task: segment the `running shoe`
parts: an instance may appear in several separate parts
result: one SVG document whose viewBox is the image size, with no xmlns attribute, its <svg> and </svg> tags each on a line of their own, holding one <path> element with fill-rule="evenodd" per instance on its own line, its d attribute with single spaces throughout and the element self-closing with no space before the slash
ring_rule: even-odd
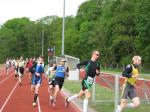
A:
<svg viewBox="0 0 150 112">
<path fill-rule="evenodd" d="M 53 96 L 50 100 L 50 104 L 52 105 L 54 101 Z"/>
<path fill-rule="evenodd" d="M 20 81 L 19 85 L 22 86 L 22 83 Z"/>
<path fill-rule="evenodd" d="M 56 102 L 53 102 L 52 105 L 54 108 L 56 106 Z"/>
<path fill-rule="evenodd" d="M 34 108 L 36 105 L 36 103 L 34 101 L 32 105 Z"/>
</svg>

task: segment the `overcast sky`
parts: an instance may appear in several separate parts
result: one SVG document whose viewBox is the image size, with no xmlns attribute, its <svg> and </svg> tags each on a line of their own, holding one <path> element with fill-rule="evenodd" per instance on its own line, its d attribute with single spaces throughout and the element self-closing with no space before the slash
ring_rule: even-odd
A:
<svg viewBox="0 0 150 112">
<path fill-rule="evenodd" d="M 52 15 L 57 15 L 62 17 L 63 15 L 63 1 L 65 0 L 0 0 L 0 24 L 2 24 L 6 22 L 8 20 L 14 18 L 23 17 L 27 17 L 31 19 L 29 20 L 35 20 L 42 17 Z M 78 8 L 80 4 L 87 0 L 66 0 L 66 15 L 74 15 L 75 17 Z"/>
</svg>

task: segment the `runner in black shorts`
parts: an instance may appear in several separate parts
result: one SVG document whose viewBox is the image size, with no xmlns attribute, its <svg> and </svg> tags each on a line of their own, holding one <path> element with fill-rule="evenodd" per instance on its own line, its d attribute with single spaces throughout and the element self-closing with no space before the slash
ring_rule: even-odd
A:
<svg viewBox="0 0 150 112">
<path fill-rule="evenodd" d="M 18 64 L 19 68 L 18 69 L 19 81 L 20 85 L 22 85 L 22 79 L 24 72 L 25 63 L 22 56 L 21 56 Z"/>
<path fill-rule="evenodd" d="M 135 90 L 136 80 L 138 77 L 139 76 L 138 67 L 141 63 L 141 57 L 139 56 L 135 56 L 132 58 L 133 64 L 129 64 L 125 69 L 122 74 L 123 76 L 124 78 L 125 76 L 125 82 L 123 86 L 122 96 L 121 100 L 121 104 L 119 105 L 118 106 L 116 110 L 116 112 L 121 112 L 125 107 L 130 108 L 135 108 L 139 106 L 140 104 L 140 100 L 138 96 L 136 94 Z M 129 98 L 133 100 L 131 101 L 134 103 L 127 103 L 127 99 Z"/>
<path fill-rule="evenodd" d="M 95 50 L 92 52 L 92 55 L 91 60 L 83 62 L 84 63 L 79 63 L 77 66 L 78 69 L 80 69 L 80 67 L 84 65 L 85 67 L 86 75 L 84 79 L 82 81 L 82 88 L 79 93 L 74 95 L 69 98 L 66 98 L 65 106 L 68 107 L 69 101 L 70 101 L 75 98 L 80 97 L 85 94 L 85 98 L 83 102 L 83 112 L 87 112 L 88 100 L 91 96 L 91 94 L 89 90 L 91 87 L 94 81 L 95 76 L 100 74 L 100 64 L 96 61 L 99 59 L 99 55 L 100 55 L 99 51 Z"/>
<path fill-rule="evenodd" d="M 67 76 L 68 78 L 69 74 L 69 68 L 67 67 L 65 67 L 65 63 L 66 61 L 63 57 L 60 61 L 59 65 L 58 65 L 54 68 L 55 72 L 54 86 L 55 86 L 53 97 L 52 101 L 50 102 L 52 102 L 52 106 L 55 106 L 56 100 L 57 95 L 58 93 L 61 89 L 63 85 L 65 77 Z"/>
<path fill-rule="evenodd" d="M 49 86 L 48 89 L 50 101 L 52 101 L 50 100 L 54 98 L 52 96 L 54 92 L 54 88 L 55 84 L 54 86 L 55 76 L 55 70 L 54 69 L 56 65 L 56 63 L 51 63 L 53 64 L 49 63 L 49 65 L 48 69 L 46 73 L 48 78 L 48 82 Z"/>
</svg>

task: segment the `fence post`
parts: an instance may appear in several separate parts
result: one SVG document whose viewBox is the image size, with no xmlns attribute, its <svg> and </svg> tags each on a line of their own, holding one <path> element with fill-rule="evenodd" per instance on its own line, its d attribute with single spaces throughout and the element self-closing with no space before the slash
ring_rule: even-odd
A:
<svg viewBox="0 0 150 112">
<path fill-rule="evenodd" d="M 116 112 L 117 106 L 119 102 L 119 75 L 117 73 L 115 76 L 115 105 L 114 109 L 115 107 L 114 112 Z"/>
</svg>

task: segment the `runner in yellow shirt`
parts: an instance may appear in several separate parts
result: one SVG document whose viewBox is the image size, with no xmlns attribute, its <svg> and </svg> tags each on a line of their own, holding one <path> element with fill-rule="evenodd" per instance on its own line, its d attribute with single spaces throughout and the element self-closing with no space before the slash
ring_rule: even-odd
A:
<svg viewBox="0 0 150 112">
<path fill-rule="evenodd" d="M 121 100 L 121 104 L 119 105 L 118 106 L 116 112 L 122 112 L 122 111 L 125 107 L 128 108 L 135 108 L 139 106 L 140 104 L 140 100 L 138 96 L 137 96 L 135 91 L 136 79 L 138 78 L 139 74 L 138 67 L 141 63 L 141 57 L 139 56 L 135 56 L 132 58 L 133 64 L 129 64 L 125 69 L 122 74 L 123 76 L 124 78 L 125 76 L 125 82 L 123 86 L 122 96 Z M 130 98 L 132 101 L 132 103 L 127 103 L 127 99 Z"/>
</svg>

